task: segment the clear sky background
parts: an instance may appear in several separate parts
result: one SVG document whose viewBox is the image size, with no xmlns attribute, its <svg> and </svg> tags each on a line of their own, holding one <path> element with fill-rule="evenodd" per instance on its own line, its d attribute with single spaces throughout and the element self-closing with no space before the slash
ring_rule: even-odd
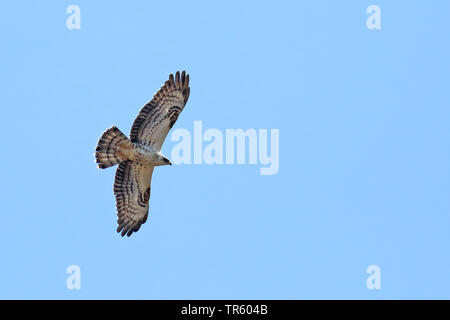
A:
<svg viewBox="0 0 450 320">
<path fill-rule="evenodd" d="M 73 1 L 3 1 L 0 5 L 0 87 L 1 95 L 0 140 L 2 179 L 0 186 L 2 230 L 0 234 L 0 298 L 92 299 L 97 298 L 154 299 L 292 299 L 329 298 L 385 299 L 400 298 L 450 298 L 450 82 L 449 1 L 198 1 Z M 129 239 L 116 234 L 115 202 L 112 190 L 115 169 L 98 170 L 92 156 L 100 134 L 113 123 L 128 134 L 135 116 L 171 73 L 185 68 L 191 75 L 191 98 L 174 127 L 192 130 L 194 120 L 202 120 L 204 129 L 280 129 L 280 167 L 277 175 L 260 176 L 260 165 L 181 165 L 156 168 L 153 178 L 149 221 Z M 73 3 L 81 7 L 81 30 L 66 29 L 66 8 Z M 373 3 L 381 8 L 381 30 L 368 30 L 366 8 Z M 68 265 L 81 267 L 81 290 L 69 290 L 66 286 Z M 368 265 L 381 267 L 381 290 L 369 290 L 366 286 Z M 169 156 L 174 143 L 168 136 L 162 152 Z"/>
</svg>

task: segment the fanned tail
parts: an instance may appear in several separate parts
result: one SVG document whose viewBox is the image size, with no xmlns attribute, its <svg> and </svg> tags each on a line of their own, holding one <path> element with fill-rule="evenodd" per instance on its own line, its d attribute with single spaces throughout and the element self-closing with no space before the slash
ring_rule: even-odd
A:
<svg viewBox="0 0 450 320">
<path fill-rule="evenodd" d="M 113 126 L 104 132 L 98 142 L 95 154 L 96 161 L 100 169 L 104 169 L 115 165 L 127 159 L 127 152 L 131 149 L 132 145 L 131 141 L 115 126 Z"/>
</svg>

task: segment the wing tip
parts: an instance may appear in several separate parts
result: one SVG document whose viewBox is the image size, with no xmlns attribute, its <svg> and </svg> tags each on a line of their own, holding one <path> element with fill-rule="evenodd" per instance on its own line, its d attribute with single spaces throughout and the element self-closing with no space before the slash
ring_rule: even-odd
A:
<svg viewBox="0 0 450 320">
<path fill-rule="evenodd" d="M 175 75 L 170 73 L 169 78 L 157 92 L 152 99 L 160 100 L 167 92 L 174 90 L 181 90 L 185 98 L 184 101 L 186 103 L 188 99 L 190 91 L 189 82 L 190 77 L 185 70 L 182 71 L 176 71 Z"/>
<path fill-rule="evenodd" d="M 121 234 L 121 235 L 123 238 L 126 234 L 129 238 L 134 231 L 133 227 L 132 229 L 133 223 L 126 221 L 118 226 L 116 231 Z"/>
<path fill-rule="evenodd" d="M 179 69 L 175 74 L 170 74 L 168 79 L 165 83 L 163 87 L 179 89 L 184 89 L 188 88 L 189 84 L 189 73 L 188 75 L 184 69 L 180 73 Z"/>
</svg>

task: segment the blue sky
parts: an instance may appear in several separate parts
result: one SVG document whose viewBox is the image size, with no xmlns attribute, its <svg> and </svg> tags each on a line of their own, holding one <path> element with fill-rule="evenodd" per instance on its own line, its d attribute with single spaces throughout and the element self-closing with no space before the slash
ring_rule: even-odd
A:
<svg viewBox="0 0 450 320">
<path fill-rule="evenodd" d="M 448 1 L 222 1 L 171 2 L 141 1 L 78 1 L 7 1 L 0 4 L 1 67 L 0 78 L 2 114 L 0 118 L 2 179 L 0 186 L 2 210 L 0 298 L 112 299 L 338 299 L 450 298 L 450 149 L 449 48 Z M 174 127 L 192 131 L 194 120 L 201 120 L 205 129 L 280 129 L 280 172 L 271 176 L 259 175 L 260 165 L 181 165 L 156 168 L 153 174 L 149 221 L 129 239 L 117 235 L 115 205 L 112 187 L 115 169 L 97 170 L 92 155 L 101 132 L 114 124 L 127 134 L 137 113 L 173 71 L 186 69 L 191 75 L 191 95 L 187 105 Z M 81 8 L 81 30 L 68 30 L 66 8 L 73 3 Z M 381 8 L 381 30 L 368 30 L 366 8 L 373 3 Z M 69 290 L 66 285 L 68 265 L 78 265 L 81 270 L 81 290 Z M 366 286 L 368 265 L 381 267 L 381 290 L 369 290 Z M 162 152 L 169 156 L 174 143 L 168 136 Z"/>
</svg>

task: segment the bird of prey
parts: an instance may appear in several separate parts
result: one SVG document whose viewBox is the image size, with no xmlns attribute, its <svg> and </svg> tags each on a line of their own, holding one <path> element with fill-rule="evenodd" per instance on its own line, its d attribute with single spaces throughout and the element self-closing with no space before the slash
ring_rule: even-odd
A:
<svg viewBox="0 0 450 320">
<path fill-rule="evenodd" d="M 104 132 L 98 142 L 95 154 L 95 158 L 99 168 L 104 169 L 118 164 L 113 188 L 116 201 L 118 220 L 117 232 L 129 237 L 133 232 L 137 232 L 141 226 L 148 219 L 149 202 L 152 174 L 155 166 L 171 165 L 170 161 L 160 153 L 164 140 L 188 101 L 190 92 L 189 81 L 189 75 L 184 72 L 176 72 L 175 78 L 172 73 L 166 82 L 148 103 L 141 109 L 132 126 L 129 140 L 115 125 L 111 127 Z"/>
</svg>

